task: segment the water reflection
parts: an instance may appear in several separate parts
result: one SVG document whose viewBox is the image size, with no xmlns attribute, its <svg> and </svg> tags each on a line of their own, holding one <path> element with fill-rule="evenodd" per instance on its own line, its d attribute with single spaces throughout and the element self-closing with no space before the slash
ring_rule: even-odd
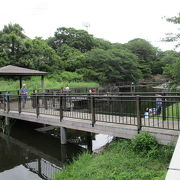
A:
<svg viewBox="0 0 180 180">
<path fill-rule="evenodd" d="M 71 144 L 64 145 L 60 145 L 59 139 L 49 136 L 44 134 L 38 133 L 27 128 L 17 127 L 13 129 L 11 138 L 3 134 L 0 134 L 0 179 L 11 180 L 21 180 L 21 179 L 25 180 L 48 179 L 52 179 L 53 175 L 57 172 L 61 171 L 61 170 L 65 163 L 69 163 L 73 157 L 84 151 L 84 148 Z"/>
<path fill-rule="evenodd" d="M 60 172 L 62 169 L 62 168 L 57 166 L 46 160 L 42 158 L 40 158 L 32 162 L 24 164 L 24 168 L 25 167 L 31 171 L 32 172 L 37 174 L 43 179 L 51 179 L 55 174 L 56 173 Z"/>
<path fill-rule="evenodd" d="M 9 169 L 0 173 L 0 179 L 5 180 L 31 180 L 29 179 L 34 180 L 42 180 L 42 178 L 41 178 L 36 174 L 35 174 L 30 171 L 25 167 L 22 165 L 20 165 L 13 168 L 14 169 Z"/>
<path fill-rule="evenodd" d="M 30 123 L 25 122 L 23 123 L 18 123 L 12 128 L 11 132 L 11 136 L 7 136 L 1 133 L 0 136 L 0 179 L 5 180 L 27 180 L 52 179 L 55 173 L 60 172 L 65 164 L 70 162 L 76 156 L 89 148 L 90 145 L 93 151 L 94 151 L 112 140 L 112 136 L 102 135 L 97 135 L 85 132 L 76 131 L 68 130 L 68 141 L 71 142 L 66 145 L 61 145 L 59 136 L 53 137 L 47 134 L 40 133 L 32 129 L 37 129 Z M 57 129 L 55 134 L 57 135 Z"/>
<path fill-rule="evenodd" d="M 97 134 L 95 137 L 95 138 L 92 142 L 92 150 L 96 152 L 101 148 L 105 146 L 106 144 L 111 142 L 113 140 L 113 136 L 105 135 L 101 134 Z"/>
</svg>

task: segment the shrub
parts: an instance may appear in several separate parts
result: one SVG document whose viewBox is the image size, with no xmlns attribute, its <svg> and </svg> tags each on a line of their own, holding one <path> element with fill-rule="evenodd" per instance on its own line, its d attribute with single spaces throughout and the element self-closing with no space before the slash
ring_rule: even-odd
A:
<svg viewBox="0 0 180 180">
<path fill-rule="evenodd" d="M 133 139 L 132 139 L 131 143 L 132 147 L 132 150 L 139 153 L 147 154 L 149 151 L 149 153 L 154 155 L 155 152 L 155 155 L 157 151 L 156 150 L 158 146 L 158 143 L 156 139 L 151 135 L 145 132 L 141 132 L 140 134 L 136 135 L 137 136 Z"/>
<path fill-rule="evenodd" d="M 171 160 L 175 147 L 175 145 L 174 144 L 170 144 L 165 146 L 164 147 L 163 145 L 159 151 L 159 159 L 165 162 L 165 161 L 168 162 Z"/>
</svg>

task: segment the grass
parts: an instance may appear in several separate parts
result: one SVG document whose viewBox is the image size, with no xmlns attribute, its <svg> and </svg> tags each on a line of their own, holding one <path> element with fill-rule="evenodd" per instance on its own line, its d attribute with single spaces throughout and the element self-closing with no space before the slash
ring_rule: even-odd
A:
<svg viewBox="0 0 180 180">
<path fill-rule="evenodd" d="M 173 103 L 172 105 L 168 106 L 167 106 L 165 110 L 166 110 L 166 120 L 179 121 L 180 121 L 180 103 L 176 102 L 178 103 Z M 158 119 L 162 120 L 162 111 L 161 114 L 157 116 L 157 115 L 150 118 Z"/>
<path fill-rule="evenodd" d="M 99 84 L 94 82 L 59 82 L 55 80 L 57 79 L 51 79 L 45 78 L 45 89 L 55 89 L 62 88 L 68 85 L 71 88 L 95 88 L 99 87 Z M 15 80 L 9 79 L 11 80 L 5 80 L 1 79 L 0 81 L 1 87 L 0 86 L 0 91 L 13 90 L 18 90 L 19 88 L 19 80 Z M 33 77 L 29 79 L 25 78 L 24 77 L 23 83 L 25 83 L 27 85 L 28 89 L 40 89 L 41 87 L 41 78 L 39 77 Z"/>
<path fill-rule="evenodd" d="M 166 108 L 166 116 L 170 118 L 167 119 L 180 120 L 180 103 L 175 103 L 171 105 Z"/>
<path fill-rule="evenodd" d="M 131 142 L 128 140 L 119 140 L 121 141 L 116 141 L 112 143 L 99 154 L 88 154 L 86 153 L 81 156 L 71 164 L 65 167 L 63 171 L 55 176 L 55 180 L 86 180 L 84 179 L 91 180 L 127 180 L 164 180 L 167 170 L 168 164 L 170 160 L 169 156 L 167 155 L 169 151 L 168 152 L 168 147 L 164 147 L 162 146 L 155 150 L 151 150 L 151 155 L 154 154 L 153 157 L 147 154 L 143 155 L 140 151 L 140 153 L 136 153 L 132 150 L 131 146 Z"/>
</svg>

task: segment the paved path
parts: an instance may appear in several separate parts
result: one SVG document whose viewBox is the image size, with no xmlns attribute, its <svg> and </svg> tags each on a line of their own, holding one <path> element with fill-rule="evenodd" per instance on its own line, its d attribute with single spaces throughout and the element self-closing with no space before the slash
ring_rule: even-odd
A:
<svg viewBox="0 0 180 180">
<path fill-rule="evenodd" d="M 169 166 L 167 176 L 166 174 L 166 179 L 164 180 L 179 180 L 180 178 L 180 136 L 179 136 L 175 149 L 174 153 Z"/>
</svg>

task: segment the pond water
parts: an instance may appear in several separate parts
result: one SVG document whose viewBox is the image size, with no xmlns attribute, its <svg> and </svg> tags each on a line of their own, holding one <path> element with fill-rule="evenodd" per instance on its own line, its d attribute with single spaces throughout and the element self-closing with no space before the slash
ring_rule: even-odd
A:
<svg viewBox="0 0 180 180">
<path fill-rule="evenodd" d="M 52 179 L 54 174 L 62 170 L 62 168 L 66 163 L 70 163 L 73 157 L 75 157 L 82 152 L 87 150 L 86 133 L 78 131 L 68 131 L 69 137 L 69 142 L 72 142 L 65 145 L 61 145 L 59 138 L 55 137 L 35 131 L 35 126 L 27 122 L 21 123 L 17 122 L 11 130 L 11 134 L 9 137 L 1 133 L 0 136 L 0 180 L 33 180 L 48 179 Z M 98 134 L 96 135 L 92 135 L 93 138 L 92 143 L 92 150 L 95 151 L 103 146 L 107 143 L 111 141 L 113 137 L 106 135 Z"/>
</svg>

